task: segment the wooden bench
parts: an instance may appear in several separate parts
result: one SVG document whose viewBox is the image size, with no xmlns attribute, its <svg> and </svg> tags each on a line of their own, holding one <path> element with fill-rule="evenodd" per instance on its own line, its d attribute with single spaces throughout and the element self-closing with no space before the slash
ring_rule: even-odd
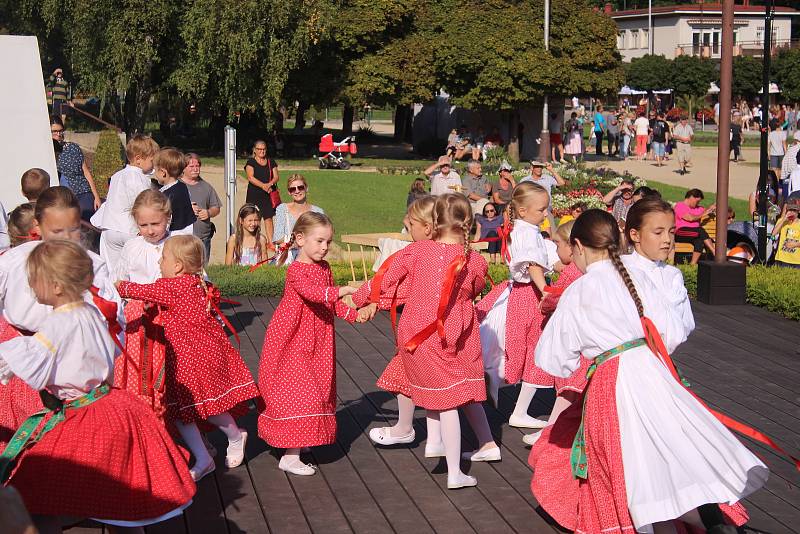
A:
<svg viewBox="0 0 800 534">
<path fill-rule="evenodd" d="M 716 235 L 716 217 L 713 213 L 701 219 L 701 224 L 711 239 L 715 241 Z M 684 242 L 682 243 L 675 242 L 675 246 L 676 264 L 678 255 L 686 255 L 691 256 L 693 252 L 693 244 Z"/>
</svg>

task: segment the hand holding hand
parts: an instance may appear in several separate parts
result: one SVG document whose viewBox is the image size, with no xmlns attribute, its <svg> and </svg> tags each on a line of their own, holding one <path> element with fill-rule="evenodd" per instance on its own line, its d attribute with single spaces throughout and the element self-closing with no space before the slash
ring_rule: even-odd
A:
<svg viewBox="0 0 800 534">
<path fill-rule="evenodd" d="M 357 323 L 363 323 L 373 319 L 377 310 L 377 305 L 373 303 L 358 310 L 358 314 Z"/>
<path fill-rule="evenodd" d="M 351 286 L 341 286 L 342 287 L 339 287 L 338 295 L 339 293 L 339 298 L 341 298 L 345 296 L 354 294 L 356 292 L 356 288 L 355 288 Z"/>
</svg>

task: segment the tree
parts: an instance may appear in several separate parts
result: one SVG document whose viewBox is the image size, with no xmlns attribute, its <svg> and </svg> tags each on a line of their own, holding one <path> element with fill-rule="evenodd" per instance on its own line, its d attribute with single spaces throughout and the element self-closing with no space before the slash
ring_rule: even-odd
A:
<svg viewBox="0 0 800 534">
<path fill-rule="evenodd" d="M 701 58 L 697 56 L 678 56 L 672 61 L 671 88 L 679 95 L 700 97 L 706 95 L 712 82 L 718 79 L 718 74 L 714 63 L 709 59 Z"/>
<path fill-rule="evenodd" d="M 735 56 L 733 60 L 732 95 L 739 96 L 751 100 L 757 96 L 762 87 L 763 79 L 763 65 L 762 60 L 746 56 Z"/>
<path fill-rule="evenodd" d="M 673 71 L 671 62 L 664 55 L 651 55 L 647 54 L 639 58 L 634 58 L 627 67 L 626 72 L 626 84 L 633 88 L 650 92 L 671 87 Z"/>
<path fill-rule="evenodd" d="M 800 100 L 800 49 L 782 50 L 775 59 L 773 65 L 773 71 L 775 76 L 775 80 L 782 92 L 782 96 L 787 100 L 796 102 Z"/>
</svg>

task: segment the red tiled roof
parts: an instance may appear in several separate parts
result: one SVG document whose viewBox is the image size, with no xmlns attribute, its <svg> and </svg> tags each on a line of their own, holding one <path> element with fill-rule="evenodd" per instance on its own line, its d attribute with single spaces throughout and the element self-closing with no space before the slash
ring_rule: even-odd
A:
<svg viewBox="0 0 800 534">
<path fill-rule="evenodd" d="M 722 7 L 720 3 L 707 3 L 703 4 L 691 4 L 653 7 L 652 12 L 654 15 L 659 14 L 669 14 L 679 12 L 686 12 L 721 13 Z M 764 6 L 753 6 L 735 5 L 735 14 L 739 15 L 744 14 L 763 14 L 765 10 Z M 609 15 L 613 18 L 621 16 L 642 15 L 647 15 L 648 9 L 635 9 L 614 11 Z M 800 11 L 789 7 L 782 6 L 774 8 L 776 14 L 789 14 L 800 15 Z"/>
</svg>

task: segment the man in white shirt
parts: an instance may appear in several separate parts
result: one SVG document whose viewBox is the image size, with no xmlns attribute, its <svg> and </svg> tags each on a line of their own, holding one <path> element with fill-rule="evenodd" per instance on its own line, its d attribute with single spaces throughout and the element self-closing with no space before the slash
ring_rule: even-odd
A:
<svg viewBox="0 0 800 534">
<path fill-rule="evenodd" d="M 452 170 L 450 158 L 446 156 L 441 156 L 438 161 L 427 168 L 424 172 L 431 182 L 431 196 L 438 196 L 448 193 L 459 192 L 463 189 L 461 178 L 456 171 Z"/>
<path fill-rule="evenodd" d="M 136 135 L 126 144 L 126 153 L 130 163 L 111 177 L 109 189 L 105 203 L 100 208 L 91 218 L 91 223 L 102 230 L 100 242 L 100 255 L 106 263 L 110 272 L 115 272 L 117 262 L 123 246 L 130 239 L 137 235 L 138 229 L 130 211 L 138 194 L 152 187 L 150 175 L 153 170 L 153 159 L 159 148 L 157 143 L 147 136 Z"/>
<path fill-rule="evenodd" d="M 793 137 L 793 142 L 787 149 L 783 160 L 783 164 L 781 168 L 781 173 L 780 180 L 783 187 L 785 196 L 788 196 L 787 185 L 791 175 L 798 165 L 797 160 L 798 153 L 800 153 L 800 130 L 794 132 Z"/>
</svg>

